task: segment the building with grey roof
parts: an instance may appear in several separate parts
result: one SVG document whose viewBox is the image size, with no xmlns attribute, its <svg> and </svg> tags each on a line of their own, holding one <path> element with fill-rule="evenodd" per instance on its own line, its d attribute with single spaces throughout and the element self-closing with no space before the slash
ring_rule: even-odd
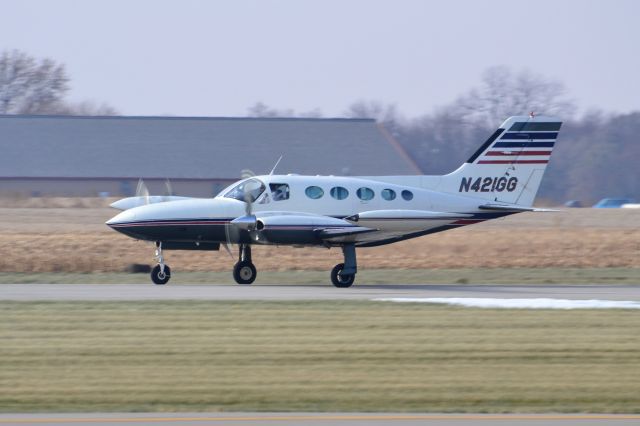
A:
<svg viewBox="0 0 640 426">
<path fill-rule="evenodd" d="M 0 115 L 0 194 L 75 196 L 94 196 L 105 192 L 115 196 L 127 196 L 133 194 L 138 179 L 143 178 L 153 193 L 163 194 L 165 180 L 169 179 L 177 195 L 211 196 L 228 184 L 240 178 L 242 171 L 248 169 L 257 174 L 268 173 L 282 154 L 283 158 L 277 169 L 278 173 L 337 175 L 396 175 L 419 174 L 420 170 L 384 128 L 371 119 L 264 118 L 152 117 L 93 117 Z"/>
</svg>

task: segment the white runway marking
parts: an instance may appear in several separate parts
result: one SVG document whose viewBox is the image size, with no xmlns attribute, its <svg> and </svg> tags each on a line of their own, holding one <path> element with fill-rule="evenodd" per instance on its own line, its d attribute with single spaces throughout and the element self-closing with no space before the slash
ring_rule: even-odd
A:
<svg viewBox="0 0 640 426">
<path fill-rule="evenodd" d="M 445 304 L 468 307 L 487 308 L 528 309 L 634 309 L 640 309 L 640 302 L 628 301 L 594 300 L 576 300 L 544 298 L 524 299 L 473 298 L 377 298 L 371 300 L 378 301 L 386 301 L 406 303 L 422 303 Z"/>
</svg>

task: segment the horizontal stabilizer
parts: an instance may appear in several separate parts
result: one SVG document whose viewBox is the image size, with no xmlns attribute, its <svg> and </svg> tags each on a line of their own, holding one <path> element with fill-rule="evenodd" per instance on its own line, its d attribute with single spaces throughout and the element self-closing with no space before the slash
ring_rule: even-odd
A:
<svg viewBox="0 0 640 426">
<path fill-rule="evenodd" d="M 548 209 L 529 207 L 520 206 L 516 205 L 498 204 L 485 204 L 479 206 L 479 209 L 486 210 L 499 211 L 522 212 L 557 212 L 561 210 Z"/>
</svg>

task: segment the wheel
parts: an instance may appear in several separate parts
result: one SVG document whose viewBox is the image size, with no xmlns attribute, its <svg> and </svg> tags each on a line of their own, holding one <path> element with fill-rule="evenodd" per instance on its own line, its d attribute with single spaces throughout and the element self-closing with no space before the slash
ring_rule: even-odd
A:
<svg viewBox="0 0 640 426">
<path fill-rule="evenodd" d="M 355 274 L 341 274 L 341 272 L 344 268 L 344 264 L 340 263 L 333 268 L 331 272 L 331 280 L 334 286 L 338 288 L 347 288 L 351 286 L 354 282 L 355 278 Z"/>
<path fill-rule="evenodd" d="M 171 268 L 167 265 L 164 266 L 164 273 L 162 273 L 160 265 L 156 265 L 151 272 L 151 278 L 153 282 L 157 285 L 163 285 L 167 283 L 170 279 L 171 273 Z"/>
<path fill-rule="evenodd" d="M 251 262 L 247 261 L 240 261 L 235 264 L 233 271 L 233 276 L 235 280 L 238 284 L 249 284 L 253 283 L 256 277 L 257 273 L 255 266 Z"/>
</svg>

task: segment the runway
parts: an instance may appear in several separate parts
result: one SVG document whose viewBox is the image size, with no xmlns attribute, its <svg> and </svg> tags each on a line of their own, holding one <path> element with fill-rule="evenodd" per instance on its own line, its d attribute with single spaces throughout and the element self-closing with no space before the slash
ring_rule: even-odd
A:
<svg viewBox="0 0 640 426">
<path fill-rule="evenodd" d="M 1 284 L 0 289 L 0 300 L 13 301 L 131 301 L 154 300 L 246 300 L 281 301 L 330 300 L 369 300 L 379 298 L 498 298 L 507 299 L 550 298 L 581 300 L 599 299 L 613 300 L 640 301 L 640 285 L 471 285 L 405 285 L 399 284 L 354 286 L 347 289 L 339 289 L 329 285 L 253 285 L 249 286 L 233 285 L 171 285 L 157 286 L 150 284 Z"/>
<path fill-rule="evenodd" d="M 551 426 L 602 425 L 625 425 L 638 424 L 640 415 L 569 414 L 565 415 L 534 415 L 446 414 L 435 414 L 403 413 L 399 414 L 349 413 L 197 413 L 103 414 L 8 414 L 0 415 L 0 425 L 23 425 L 27 424 L 48 425 L 72 424 L 81 426 L 100 425 L 124 425 L 128 424 L 145 425 L 223 425 L 246 426 L 291 424 L 291 425 L 330 426 L 400 425 L 407 426 L 421 425 L 440 426 L 458 426 L 469 425 L 486 426 L 500 424 L 519 426 L 542 425 Z"/>
</svg>

